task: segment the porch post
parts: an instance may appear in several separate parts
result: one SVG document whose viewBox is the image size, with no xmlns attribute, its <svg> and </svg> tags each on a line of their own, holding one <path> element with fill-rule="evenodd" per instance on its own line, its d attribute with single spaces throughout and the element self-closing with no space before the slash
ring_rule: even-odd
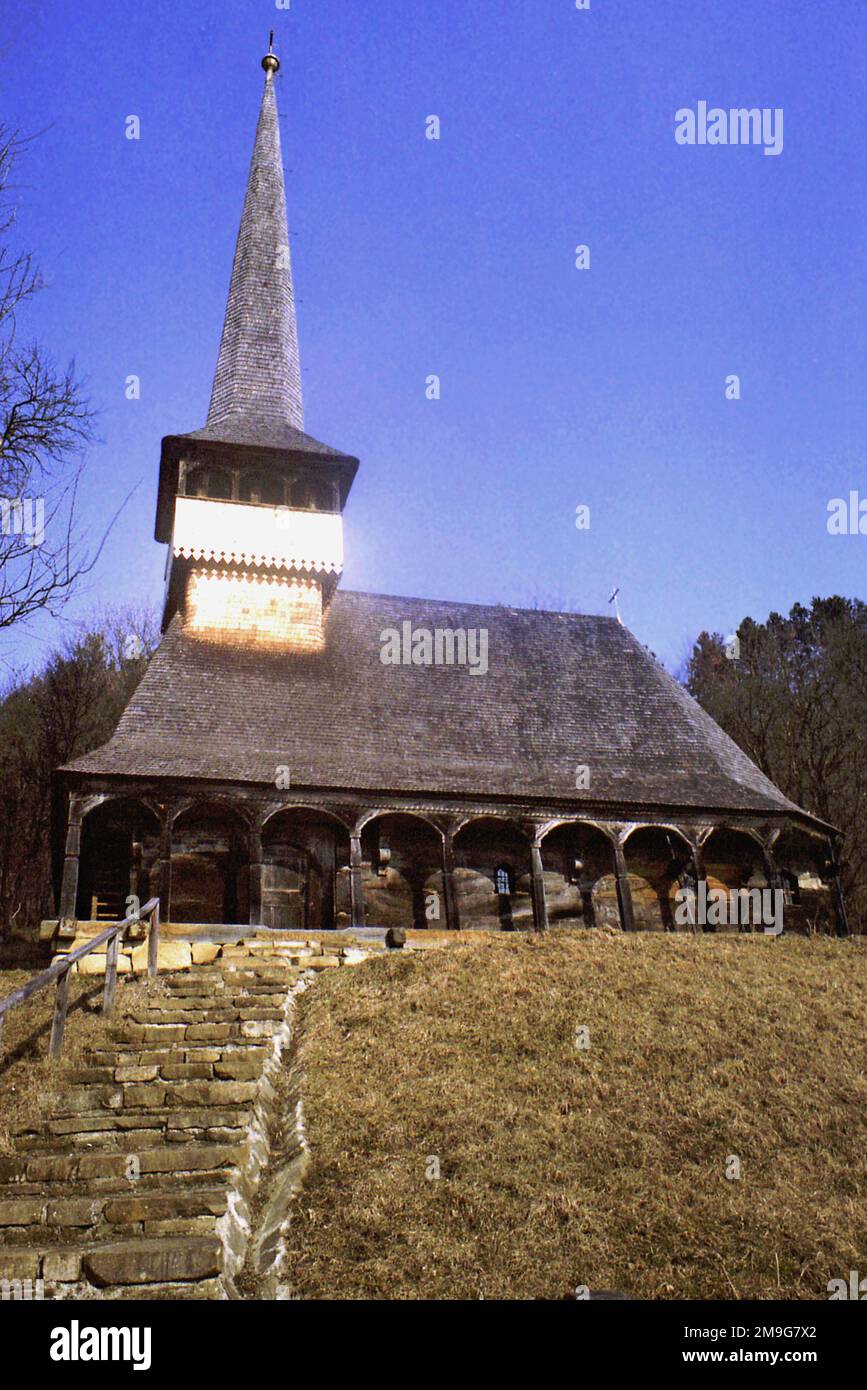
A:
<svg viewBox="0 0 867 1390">
<path fill-rule="evenodd" d="M 618 840 L 614 847 L 614 858 L 618 904 L 621 926 L 624 931 L 635 931 L 635 925 L 634 910 L 629 883 L 625 854 L 622 843 Z"/>
<path fill-rule="evenodd" d="M 74 919 L 76 915 L 76 908 L 79 874 L 83 798 L 77 794 L 70 796 L 65 851 L 59 907 L 59 918 L 64 919 Z"/>
<path fill-rule="evenodd" d="M 262 903 L 263 857 L 261 827 L 257 824 L 250 830 L 249 841 L 249 921 L 251 926 L 263 926 Z"/>
<path fill-rule="evenodd" d="M 707 877 L 703 849 L 700 845 L 696 844 L 693 848 L 692 856 L 696 881 L 696 921 L 693 929 L 708 930 L 707 926 L 698 921 L 699 903 L 707 903 Z"/>
<path fill-rule="evenodd" d="M 350 887 L 351 909 L 351 926 L 356 927 L 363 927 L 365 923 L 365 915 L 362 871 L 363 866 L 360 834 L 350 833 Z"/>
<path fill-rule="evenodd" d="M 455 870 L 455 857 L 452 830 L 447 830 L 443 835 L 442 851 L 443 859 L 442 875 L 443 879 L 445 913 L 447 930 L 460 930 L 459 910 L 454 876 Z"/>
<path fill-rule="evenodd" d="M 534 927 L 536 931 L 545 931 L 548 926 L 547 910 L 540 842 L 534 841 L 531 847 L 531 872 Z"/>
<path fill-rule="evenodd" d="M 171 884 L 172 876 L 171 853 L 173 811 L 172 806 L 166 806 L 163 817 L 161 831 L 159 876 L 160 919 L 163 924 L 167 924 L 170 919 L 171 903 Z"/>
</svg>

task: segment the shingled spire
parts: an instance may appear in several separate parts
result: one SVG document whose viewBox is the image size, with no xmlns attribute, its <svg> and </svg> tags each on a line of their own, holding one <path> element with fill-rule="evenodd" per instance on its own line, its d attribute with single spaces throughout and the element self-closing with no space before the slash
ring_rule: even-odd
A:
<svg viewBox="0 0 867 1390">
<path fill-rule="evenodd" d="M 297 331 L 289 254 L 284 183 L 274 83 L 279 66 L 273 43 L 263 60 L 265 84 L 231 277 L 230 289 L 207 423 L 195 431 L 163 437 L 154 536 L 171 547 L 164 612 L 164 628 L 178 611 L 188 632 L 210 640 L 266 645 L 285 650 L 320 650 L 324 639 L 324 621 L 343 566 L 342 514 L 359 460 L 304 433 Z"/>
<path fill-rule="evenodd" d="M 288 425 L 303 431 L 303 412 L 295 305 L 290 260 L 283 170 L 274 78 L 280 64 L 273 52 L 273 35 L 268 54 L 261 60 L 266 77 L 233 265 L 228 301 L 206 427 L 230 424 L 232 438 L 262 439 Z"/>
</svg>

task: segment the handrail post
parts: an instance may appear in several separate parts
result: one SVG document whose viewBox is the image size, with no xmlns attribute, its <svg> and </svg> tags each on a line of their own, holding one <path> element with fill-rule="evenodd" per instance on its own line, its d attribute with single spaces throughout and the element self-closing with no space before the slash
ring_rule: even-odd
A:
<svg viewBox="0 0 867 1390">
<path fill-rule="evenodd" d="M 157 977 L 160 921 L 159 899 L 152 910 L 149 927 L 148 948 L 148 979 L 152 980 Z"/>
<path fill-rule="evenodd" d="M 68 1004 L 70 967 L 59 975 L 57 982 L 54 1013 L 52 1023 L 49 1052 L 53 1058 L 59 1057 L 62 1047 Z"/>
<path fill-rule="evenodd" d="M 105 976 L 103 1000 L 103 1012 L 104 1016 L 110 1016 L 113 1011 L 117 978 L 118 946 L 120 930 L 112 936 L 107 944 Z"/>
</svg>

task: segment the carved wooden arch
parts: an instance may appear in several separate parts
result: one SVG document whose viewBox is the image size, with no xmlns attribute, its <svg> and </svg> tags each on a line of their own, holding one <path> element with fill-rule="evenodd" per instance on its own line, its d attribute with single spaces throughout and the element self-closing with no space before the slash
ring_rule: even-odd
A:
<svg viewBox="0 0 867 1390">
<path fill-rule="evenodd" d="M 240 495 L 242 483 L 252 477 L 265 479 L 269 478 L 269 470 L 266 463 L 249 461 L 235 465 L 235 480 L 234 487 L 238 500 L 241 500 Z M 281 485 L 282 501 L 263 504 L 262 505 L 273 507 L 287 507 L 286 499 L 288 495 L 289 480 L 285 474 L 279 473 L 273 476 L 279 478 Z"/>
<path fill-rule="evenodd" d="M 822 832 L 816 829 L 795 824 L 783 824 L 775 828 L 768 836 L 767 847 L 771 851 L 782 835 L 794 832 L 816 842 L 820 846 L 827 847 L 829 836 L 828 832 Z"/>
<path fill-rule="evenodd" d="M 207 500 L 237 500 L 238 488 L 238 465 L 226 462 L 219 458 L 202 458 L 184 460 L 183 476 L 179 478 L 179 483 L 183 488 L 183 496 L 187 497 L 191 495 L 188 491 L 189 482 L 199 473 L 204 473 L 208 475 L 219 473 L 227 477 L 230 483 L 230 499 L 213 499 L 209 489 L 205 496 Z"/>
<path fill-rule="evenodd" d="M 366 827 L 375 821 L 386 816 L 403 816 L 420 821 L 433 831 L 443 841 L 447 832 L 424 813 L 418 811 L 392 808 L 367 810 L 356 822 L 351 834 L 360 837 Z"/>
<path fill-rule="evenodd" d="M 491 822 L 503 826 L 513 827 L 527 843 L 529 849 L 533 844 L 533 832 L 527 829 L 527 822 L 521 818 L 512 816 L 499 815 L 493 812 L 475 813 L 460 820 L 452 829 L 451 836 L 453 843 L 468 825 L 479 822 Z"/>
<path fill-rule="evenodd" d="M 93 812 L 103 807 L 122 802 L 135 803 L 153 816 L 159 827 L 163 825 L 163 812 L 160 804 L 152 800 L 148 794 L 143 795 L 135 792 L 107 792 L 105 793 L 96 793 L 84 799 L 81 805 L 81 818 L 82 822 Z"/>
<path fill-rule="evenodd" d="M 795 824 L 778 826 L 768 838 L 768 845 L 766 853 L 769 865 L 776 872 L 781 872 L 781 867 L 776 854 L 779 841 L 784 835 L 794 833 L 807 841 L 816 857 L 823 856 L 818 862 L 823 865 L 833 864 L 835 858 L 834 845 L 830 835 L 821 833 L 820 831 Z M 824 867 L 821 867 L 821 879 L 827 882 L 828 875 Z"/>
<path fill-rule="evenodd" d="M 710 827 L 703 832 L 699 840 L 699 848 L 704 852 L 710 839 L 718 832 L 726 832 L 742 835 L 751 840 L 760 849 L 767 874 L 772 877 L 776 869 L 769 844 L 764 842 L 758 832 L 750 827 L 733 824 L 729 822 L 721 822 Z"/>
<path fill-rule="evenodd" d="M 80 817 L 82 821 L 93 811 L 109 799 L 110 793 L 97 793 L 86 797 L 82 797 L 79 805 Z"/>
<path fill-rule="evenodd" d="M 691 856 L 699 846 L 687 833 L 684 829 L 671 823 L 640 822 L 631 824 L 624 833 L 622 831 L 619 838 L 620 845 L 625 850 L 629 840 L 638 832 L 648 830 L 658 830 L 662 832 L 675 834 L 684 844 Z"/>
<path fill-rule="evenodd" d="M 536 842 L 541 846 L 546 838 L 555 830 L 565 826 L 585 827 L 597 831 L 608 843 L 613 853 L 617 843 L 617 836 L 602 823 L 586 818 L 579 818 L 566 817 L 557 819 L 552 819 L 540 824 L 537 829 Z"/>
<path fill-rule="evenodd" d="M 212 807 L 235 815 L 248 832 L 255 829 L 251 814 L 246 804 L 221 794 L 210 796 L 200 795 L 184 799 L 181 803 L 177 803 L 167 814 L 167 823 L 172 832 L 180 816 L 197 807 L 205 808 Z"/>
<path fill-rule="evenodd" d="M 333 822 L 349 835 L 353 834 L 351 823 L 334 810 L 305 802 L 297 803 L 282 803 L 260 815 L 257 819 L 257 827 L 260 834 L 264 832 L 267 826 L 275 817 L 284 813 L 303 813 L 308 812 L 315 815 L 320 815 Z"/>
</svg>

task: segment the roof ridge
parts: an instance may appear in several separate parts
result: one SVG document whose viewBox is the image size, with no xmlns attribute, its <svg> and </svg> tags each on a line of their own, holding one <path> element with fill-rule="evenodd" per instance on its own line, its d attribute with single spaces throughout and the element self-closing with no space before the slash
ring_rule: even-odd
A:
<svg viewBox="0 0 867 1390">
<path fill-rule="evenodd" d="M 420 603 L 456 608 L 472 608 L 492 612 L 498 611 L 550 617 L 557 616 L 572 619 L 578 619 L 622 626 L 616 619 L 606 614 L 595 614 L 553 609 L 528 608 L 504 603 L 484 604 L 469 600 L 435 598 L 419 595 L 385 594 L 362 590 L 351 590 L 341 587 L 336 596 L 381 599 L 397 602 Z"/>
</svg>

